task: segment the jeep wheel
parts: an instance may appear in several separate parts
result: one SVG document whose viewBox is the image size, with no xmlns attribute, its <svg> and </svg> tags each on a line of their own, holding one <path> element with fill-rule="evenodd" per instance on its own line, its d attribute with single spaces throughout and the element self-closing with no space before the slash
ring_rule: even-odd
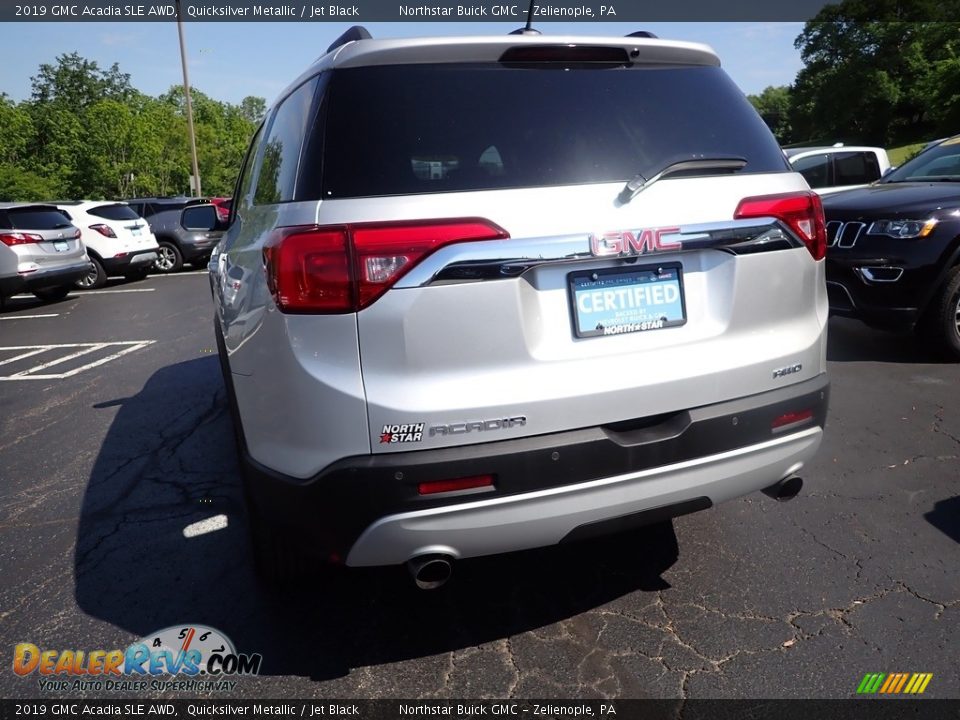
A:
<svg viewBox="0 0 960 720">
<path fill-rule="evenodd" d="M 158 256 L 154 263 L 154 268 L 161 273 L 171 273 L 179 271 L 183 265 L 183 260 L 182 255 L 178 248 L 174 244 L 167 241 L 161 241 L 159 244 Z"/>
<path fill-rule="evenodd" d="M 960 360 L 960 265 L 949 272 L 943 284 L 934 296 L 926 313 L 918 325 L 918 330 L 934 345 L 948 352 L 953 359 Z"/>
</svg>

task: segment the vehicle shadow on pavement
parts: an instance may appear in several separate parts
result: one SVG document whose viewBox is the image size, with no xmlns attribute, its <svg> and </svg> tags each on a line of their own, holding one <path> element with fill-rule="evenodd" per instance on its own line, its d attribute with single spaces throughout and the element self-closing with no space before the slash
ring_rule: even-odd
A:
<svg viewBox="0 0 960 720">
<path fill-rule="evenodd" d="M 83 612 L 142 637 L 169 626 L 192 624 L 211 625 L 232 639 L 239 652 L 260 652 L 264 657 L 262 673 L 328 679 L 344 676 L 353 668 L 424 657 L 503 639 L 564 620 L 633 592 L 668 589 L 661 576 L 679 558 L 676 537 L 670 522 L 584 543 L 461 562 L 449 584 L 437 592 L 417 591 L 404 568 L 348 569 L 286 592 L 264 590 L 255 579 L 247 534 L 245 506 L 223 386 L 216 357 L 204 357 L 157 370 L 136 396 L 100 402 L 97 408 L 119 407 L 97 458 L 83 500 L 75 556 L 75 597 Z M 212 531 L 197 534 L 196 523 L 213 518 Z"/>
<path fill-rule="evenodd" d="M 956 542 L 960 544 L 960 495 L 935 502 L 933 510 L 924 514 L 924 518 L 932 525 Z"/>
<path fill-rule="evenodd" d="M 838 362 L 879 362 L 898 363 L 947 364 L 957 362 L 937 349 L 932 348 L 922 340 L 907 331 L 897 333 L 874 329 L 854 320 L 833 317 L 829 320 L 827 360 Z"/>
</svg>

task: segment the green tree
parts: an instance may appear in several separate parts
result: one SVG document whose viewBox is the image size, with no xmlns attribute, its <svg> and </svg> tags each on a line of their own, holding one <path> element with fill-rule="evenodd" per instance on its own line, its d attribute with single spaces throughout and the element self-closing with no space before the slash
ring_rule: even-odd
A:
<svg viewBox="0 0 960 720">
<path fill-rule="evenodd" d="M 781 145 L 789 144 L 792 140 L 792 129 L 790 123 L 790 113 L 791 91 L 789 86 L 767 86 L 760 95 L 747 95 L 749 100 L 774 134 Z"/>
</svg>

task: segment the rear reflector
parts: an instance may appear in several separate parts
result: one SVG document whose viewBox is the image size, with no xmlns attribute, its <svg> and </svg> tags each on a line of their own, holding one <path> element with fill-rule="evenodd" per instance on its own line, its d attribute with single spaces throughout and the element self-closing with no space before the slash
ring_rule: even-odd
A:
<svg viewBox="0 0 960 720">
<path fill-rule="evenodd" d="M 483 475 L 447 480 L 442 480 L 425 482 L 418 485 L 418 491 L 420 495 L 425 495 L 471 489 L 485 487 L 493 487 L 494 479 L 493 475 Z"/>
<path fill-rule="evenodd" d="M 484 219 L 462 219 L 410 221 L 336 226 L 306 226 L 279 228 L 268 238 L 263 251 L 268 285 L 279 309 L 286 313 L 318 313 L 329 314 L 355 312 L 369 306 L 426 256 L 444 246 L 454 243 L 509 238 L 507 231 Z"/>
<path fill-rule="evenodd" d="M 807 409 L 800 411 L 786 413 L 774 419 L 771 424 L 771 429 L 776 430 L 781 429 L 787 426 L 794 425 L 809 420 L 813 418 L 813 409 Z"/>
<path fill-rule="evenodd" d="M 763 217 L 773 217 L 783 222 L 803 241 L 814 260 L 822 260 L 826 253 L 826 231 L 822 204 L 819 196 L 811 191 L 796 192 L 773 195 L 750 197 L 741 200 L 734 214 L 734 219 L 741 219 Z"/>
<path fill-rule="evenodd" d="M 12 232 L 14 233 L 4 233 L 0 234 L 0 242 L 8 246 L 38 243 L 43 242 L 42 236 L 36 234 L 30 233 Z"/>
</svg>

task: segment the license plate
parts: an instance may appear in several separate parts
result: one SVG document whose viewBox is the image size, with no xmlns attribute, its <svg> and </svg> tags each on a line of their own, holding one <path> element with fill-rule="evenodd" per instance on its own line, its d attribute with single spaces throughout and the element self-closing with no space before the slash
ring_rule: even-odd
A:
<svg viewBox="0 0 960 720">
<path fill-rule="evenodd" d="M 568 275 L 575 335 L 584 338 L 648 331 L 683 325 L 686 321 L 681 264 L 667 263 L 661 265 L 624 269 L 619 268 L 594 271 L 581 271 Z"/>
<path fill-rule="evenodd" d="M 67 242 L 55 242 L 54 247 L 55 251 L 59 252 L 63 252 L 69 250 L 69 246 Z"/>
</svg>

